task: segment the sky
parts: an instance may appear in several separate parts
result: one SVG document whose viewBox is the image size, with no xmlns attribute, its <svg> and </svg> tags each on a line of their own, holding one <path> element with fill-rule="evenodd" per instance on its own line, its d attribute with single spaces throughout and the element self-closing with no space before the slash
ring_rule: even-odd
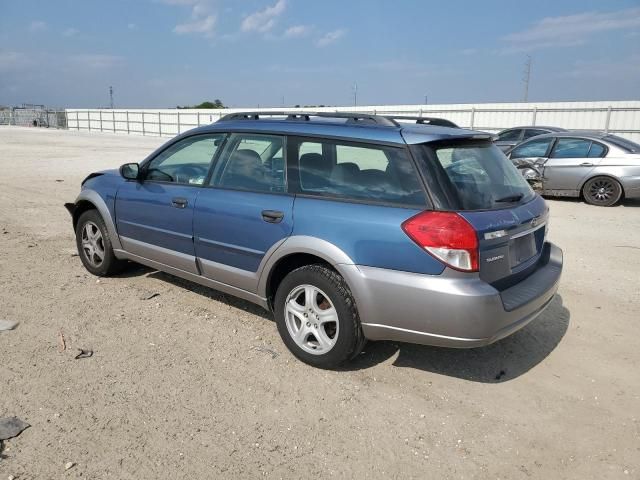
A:
<svg viewBox="0 0 640 480">
<path fill-rule="evenodd" d="M 510 102 L 523 101 L 525 61 L 531 56 L 529 101 L 640 100 L 640 0 L 435 1 L 423 0 L 0 0 L 0 105 L 43 104 L 53 107 L 104 107 L 109 105 L 109 86 L 113 86 L 115 108 L 168 108 L 220 98 L 225 105 L 236 107 L 315 105 L 353 105 L 356 84 L 358 105 Z"/>
</svg>

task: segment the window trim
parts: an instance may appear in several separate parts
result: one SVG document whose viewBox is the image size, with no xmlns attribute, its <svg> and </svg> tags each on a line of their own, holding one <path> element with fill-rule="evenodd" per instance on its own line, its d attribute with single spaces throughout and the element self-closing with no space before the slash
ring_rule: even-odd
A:
<svg viewBox="0 0 640 480">
<path fill-rule="evenodd" d="M 365 204 L 411 209 L 419 209 L 423 210 L 432 208 L 431 198 L 424 181 L 421 170 L 407 145 L 391 144 L 349 139 L 344 140 L 333 137 L 320 137 L 296 135 L 288 135 L 287 165 L 289 182 L 289 191 L 302 198 L 311 198 L 342 202 L 346 203 Z M 393 202 L 371 198 L 356 198 L 323 192 L 311 192 L 303 190 L 301 185 L 298 152 L 300 145 L 305 142 L 318 143 L 331 143 L 338 145 L 366 148 L 385 149 L 397 149 L 405 154 L 413 168 L 425 200 L 418 204 L 413 204 L 401 202 Z"/>
<path fill-rule="evenodd" d="M 499 138 L 495 141 L 500 142 L 516 142 L 516 144 L 521 142 L 522 141 L 524 136 L 525 128 L 516 128 L 518 127 L 514 128 L 507 129 L 499 133 L 498 135 L 513 131 L 521 131 L 516 139 L 501 139 Z"/>
<path fill-rule="evenodd" d="M 141 183 L 148 183 L 166 185 L 174 185 L 184 187 L 190 187 L 201 188 L 205 187 L 208 180 L 220 154 L 225 146 L 229 134 L 225 132 L 200 132 L 195 134 L 176 137 L 162 146 L 141 162 L 140 164 L 141 179 L 128 181 L 137 181 Z M 222 142 L 216 150 L 210 162 L 208 170 L 203 184 L 195 184 L 172 182 L 145 178 L 150 163 L 167 150 L 178 143 L 197 137 L 204 137 L 207 136 L 222 136 Z"/>
</svg>

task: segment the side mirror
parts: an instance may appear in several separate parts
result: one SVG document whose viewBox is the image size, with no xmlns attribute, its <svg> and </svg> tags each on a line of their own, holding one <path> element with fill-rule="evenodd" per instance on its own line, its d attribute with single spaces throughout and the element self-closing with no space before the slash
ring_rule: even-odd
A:
<svg viewBox="0 0 640 480">
<path fill-rule="evenodd" d="M 138 180 L 139 175 L 140 171 L 139 165 L 136 163 L 128 163 L 121 166 L 119 170 L 121 176 L 128 180 Z"/>
</svg>

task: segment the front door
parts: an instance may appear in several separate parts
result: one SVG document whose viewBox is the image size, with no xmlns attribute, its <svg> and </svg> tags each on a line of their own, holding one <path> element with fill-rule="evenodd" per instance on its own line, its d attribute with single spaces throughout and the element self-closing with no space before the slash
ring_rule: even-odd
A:
<svg viewBox="0 0 640 480">
<path fill-rule="evenodd" d="M 130 253 L 192 273 L 197 273 L 193 235 L 193 214 L 197 196 L 209 172 L 212 160 L 223 138 L 222 134 L 193 135 L 170 145 L 141 167 L 141 179 L 137 181 L 128 181 L 118 190 L 115 203 L 116 225 L 123 248 Z"/>
<path fill-rule="evenodd" d="M 283 136 L 254 134 L 231 134 L 217 163 L 208 188 L 202 188 L 196 203 L 194 218 L 195 249 L 203 275 L 214 280 L 252 292 L 256 292 L 260 264 L 268 251 L 291 234 L 293 227 L 292 215 L 294 196 L 287 193 L 285 159 L 285 140 Z"/>
<path fill-rule="evenodd" d="M 605 149 L 601 144 L 588 139 L 559 137 L 549 158 L 545 164 L 543 175 L 544 180 L 543 185 L 545 190 L 560 193 L 575 194 L 584 180 L 600 161 Z"/>
</svg>

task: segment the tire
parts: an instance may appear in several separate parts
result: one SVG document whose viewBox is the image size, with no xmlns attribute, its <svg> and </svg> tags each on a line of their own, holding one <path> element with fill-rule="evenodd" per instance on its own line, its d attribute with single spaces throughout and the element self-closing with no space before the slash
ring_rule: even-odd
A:
<svg viewBox="0 0 640 480">
<path fill-rule="evenodd" d="M 287 348 L 300 360 L 314 367 L 329 369 L 338 367 L 352 359 L 360 353 L 366 342 L 363 334 L 355 301 L 343 277 L 333 270 L 322 265 L 315 264 L 301 267 L 289 273 L 278 286 L 274 301 L 275 318 L 280 335 Z M 307 297 L 316 299 L 308 302 Z"/>
<path fill-rule="evenodd" d="M 103 219 L 97 210 L 92 209 L 84 212 L 79 217 L 76 228 L 76 242 L 79 256 L 85 268 L 92 274 L 98 276 L 109 276 L 121 272 L 127 263 L 116 258 L 113 251 L 112 244 L 109 234 Z"/>
<path fill-rule="evenodd" d="M 618 181 L 610 177 L 602 176 L 598 176 L 587 181 L 584 185 L 582 190 L 583 196 L 586 202 L 592 205 L 608 207 L 615 205 L 621 199 L 623 191 L 622 187 Z"/>
</svg>

